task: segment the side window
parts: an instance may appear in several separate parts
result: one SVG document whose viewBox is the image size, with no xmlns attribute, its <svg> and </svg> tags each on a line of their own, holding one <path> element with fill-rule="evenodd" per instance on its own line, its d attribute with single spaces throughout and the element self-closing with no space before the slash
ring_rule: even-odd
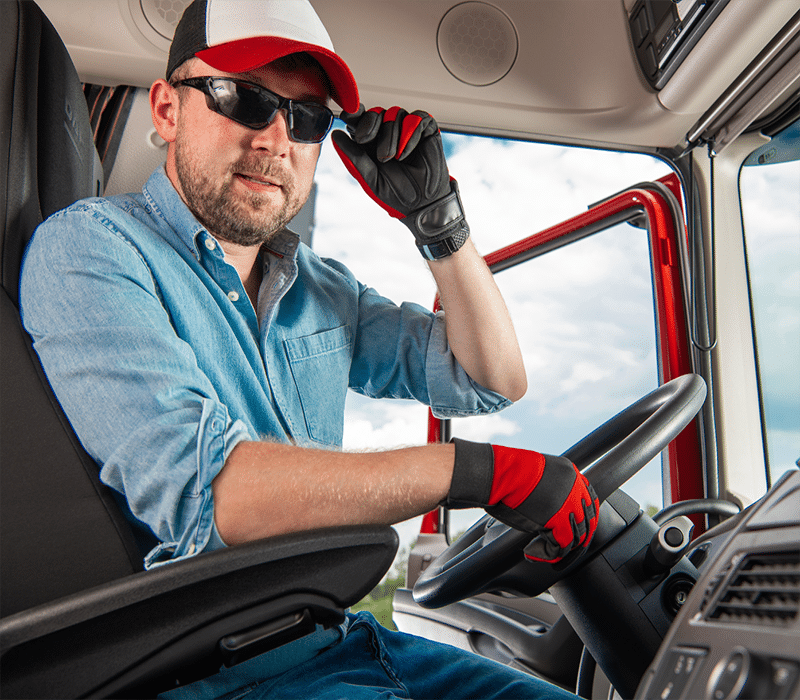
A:
<svg viewBox="0 0 800 700">
<path fill-rule="evenodd" d="M 800 392 L 800 215 L 800 161 L 795 161 L 743 168 L 740 180 L 752 308 L 757 346 L 764 436 L 771 482 L 793 467 L 800 456 L 800 414 L 797 409 Z"/>
<path fill-rule="evenodd" d="M 454 421 L 453 434 L 558 454 L 607 419 L 658 384 L 652 287 L 647 232 L 624 223 L 499 273 L 496 278 L 508 304 L 524 352 L 529 385 L 527 396 L 513 407 L 492 416 Z M 538 144 L 472 136 L 444 134 L 450 172 L 458 180 L 473 240 L 484 255 L 585 211 L 588 206 L 638 182 L 655 180 L 669 173 L 668 165 L 648 156 Z M 365 283 L 397 302 L 410 300 L 431 309 L 436 287 L 405 226 L 390 219 L 347 174 L 329 144 L 324 145 L 318 168 L 314 249 L 321 255 L 340 259 Z M 344 438 L 346 449 L 371 449 L 424 443 L 427 435 L 427 410 L 410 402 L 370 401 L 350 392 Z M 660 460 L 646 467 L 627 488 L 643 506 L 662 507 Z M 419 531 L 418 523 L 398 526 L 402 538 L 409 542 Z"/>
<path fill-rule="evenodd" d="M 647 232 L 623 223 L 495 274 L 496 280 L 511 311 L 525 361 L 529 386 L 526 396 L 508 409 L 491 416 L 452 420 L 451 435 L 558 454 L 658 385 L 653 296 L 650 268 Z M 662 505 L 661 460 L 655 459 L 630 481 L 624 489 L 644 507 L 659 509 Z M 454 523 L 466 516 L 452 512 Z"/>
</svg>

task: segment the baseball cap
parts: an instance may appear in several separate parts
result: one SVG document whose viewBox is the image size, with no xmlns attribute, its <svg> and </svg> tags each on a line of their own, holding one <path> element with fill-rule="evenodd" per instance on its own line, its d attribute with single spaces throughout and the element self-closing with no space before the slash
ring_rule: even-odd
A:
<svg viewBox="0 0 800 700">
<path fill-rule="evenodd" d="M 186 9 L 175 31 L 168 59 L 167 80 L 184 61 L 196 56 L 216 69 L 230 73 L 239 73 L 255 69 L 289 54 L 305 52 L 313 56 L 319 63 L 329 79 L 332 99 L 347 112 L 356 112 L 360 105 L 357 84 L 348 66 L 336 53 L 328 33 L 308 0 L 194 0 Z"/>
</svg>

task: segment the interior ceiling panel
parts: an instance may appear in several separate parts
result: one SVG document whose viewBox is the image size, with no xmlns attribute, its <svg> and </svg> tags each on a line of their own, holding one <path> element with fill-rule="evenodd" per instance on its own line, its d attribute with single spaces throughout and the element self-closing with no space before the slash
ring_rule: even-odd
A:
<svg viewBox="0 0 800 700">
<path fill-rule="evenodd" d="M 387 107 L 393 104 L 431 111 L 445 127 L 564 142 L 647 148 L 681 146 L 684 135 L 763 46 L 800 8 L 800 0 L 730 0 L 715 24 L 723 29 L 702 39 L 686 64 L 693 67 L 668 83 L 661 96 L 646 83 L 636 61 L 626 19 L 634 0 L 410 0 L 312 0 L 339 52 L 350 65 L 358 81 L 364 103 Z M 165 36 L 188 0 L 38 0 L 63 37 L 84 80 L 109 84 L 131 84 L 146 87 L 163 75 L 169 43 Z M 740 19 L 746 15 L 749 19 L 743 32 Z"/>
<path fill-rule="evenodd" d="M 565 0 L 521 0 L 492 3 L 511 20 L 519 38 L 519 49 L 513 66 L 501 80 L 482 86 L 468 85 L 454 77 L 439 57 L 437 34 L 442 18 L 454 7 L 452 1 L 424 0 L 400 3 L 382 2 L 362 2 L 363 10 L 370 12 L 370 24 L 382 30 L 372 41 L 359 41 L 351 33 L 354 15 L 341 13 L 335 1 L 319 1 L 315 5 L 330 31 L 339 52 L 348 60 L 358 79 L 365 102 L 386 103 L 389 99 L 412 101 L 436 115 L 441 122 L 466 127 L 489 125 L 501 130 L 541 133 L 558 132 L 558 125 L 573 120 L 584 129 L 593 121 L 614 123 L 615 116 L 636 106 L 644 109 L 655 97 L 640 75 L 632 57 L 624 7 L 620 0 L 581 0 L 571 3 L 581 11 L 564 13 Z M 479 43 L 475 53 L 485 50 Z M 456 9 L 472 4 L 463 2 Z"/>
</svg>

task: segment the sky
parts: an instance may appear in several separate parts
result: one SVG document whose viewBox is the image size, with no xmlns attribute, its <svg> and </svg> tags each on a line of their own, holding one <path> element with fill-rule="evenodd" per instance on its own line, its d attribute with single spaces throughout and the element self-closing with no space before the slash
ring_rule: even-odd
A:
<svg viewBox="0 0 800 700">
<path fill-rule="evenodd" d="M 496 279 L 510 309 L 523 352 L 529 384 L 528 394 L 511 409 L 489 416 L 453 421 L 454 435 L 557 454 L 657 385 L 657 374 L 648 245 L 645 231 L 623 224 L 497 275 Z M 483 255 L 586 210 L 587 206 L 639 182 L 657 179 L 671 172 L 668 165 L 648 156 L 446 134 L 445 144 L 450 172 L 458 181 L 471 235 Z M 346 263 L 359 279 L 395 301 L 413 301 L 431 309 L 436 286 L 407 229 L 372 202 L 346 172 L 327 141 L 317 171 L 315 251 Z M 785 369 L 779 358 L 798 346 L 800 258 L 785 254 L 794 250 L 800 218 L 797 162 L 767 177 L 763 172 L 776 167 L 748 169 L 751 208 L 752 234 L 760 266 L 785 271 L 779 275 L 768 275 L 763 314 L 776 330 L 769 332 L 779 349 L 771 354 L 766 374 L 774 385 L 774 442 L 781 464 L 800 456 L 800 427 L 797 423 L 797 383 L 779 381 Z M 375 401 L 349 393 L 344 435 L 344 449 L 381 449 L 426 442 L 427 409 L 411 402 Z M 626 485 L 626 491 L 643 505 L 662 506 L 660 460 L 654 460 Z M 403 546 L 419 532 L 417 519 L 397 526 Z M 454 531 L 465 527 L 483 513 L 454 513 Z M 783 233 L 758 228 L 766 220 Z"/>
</svg>

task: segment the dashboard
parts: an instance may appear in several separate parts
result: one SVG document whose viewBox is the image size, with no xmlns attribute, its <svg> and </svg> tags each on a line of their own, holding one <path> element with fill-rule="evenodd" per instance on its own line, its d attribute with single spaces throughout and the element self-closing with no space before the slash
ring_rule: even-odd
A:
<svg viewBox="0 0 800 700">
<path fill-rule="evenodd" d="M 800 470 L 785 473 L 765 497 L 742 514 L 724 538 L 697 542 L 688 554 L 690 560 L 697 561 L 702 574 L 669 630 L 654 660 L 641 682 L 635 697 L 665 700 L 693 699 L 722 700 L 748 698 L 800 700 Z M 709 560 L 704 567 L 700 561 L 704 556 Z"/>
</svg>

